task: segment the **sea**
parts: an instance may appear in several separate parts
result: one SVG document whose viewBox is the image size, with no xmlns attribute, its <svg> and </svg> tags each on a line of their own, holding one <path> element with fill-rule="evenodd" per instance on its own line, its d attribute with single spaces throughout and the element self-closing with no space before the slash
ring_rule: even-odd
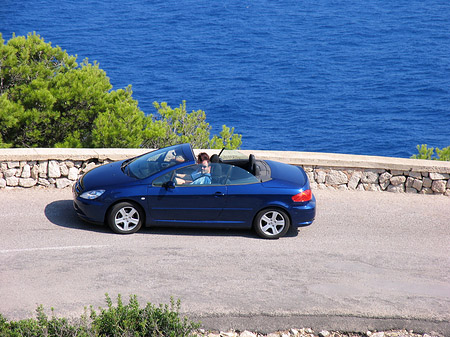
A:
<svg viewBox="0 0 450 337">
<path fill-rule="evenodd" d="M 421 144 L 441 148 L 450 146 L 450 0 L 370 0 L 366 1 L 308 0 L 85 0 L 81 1 L 65 0 L 0 0 L 0 31 L 6 43 L 11 37 L 36 32 L 47 42 L 77 56 L 78 64 L 87 58 L 90 63 L 97 62 L 109 77 L 114 90 L 132 85 L 133 97 L 146 114 L 156 113 L 153 102 L 167 102 L 173 109 L 186 101 L 188 111 L 204 110 L 213 134 L 218 134 L 224 124 L 242 136 L 242 149 L 322 152 L 401 157 L 409 157 L 417 152 L 416 145 Z"/>
</svg>

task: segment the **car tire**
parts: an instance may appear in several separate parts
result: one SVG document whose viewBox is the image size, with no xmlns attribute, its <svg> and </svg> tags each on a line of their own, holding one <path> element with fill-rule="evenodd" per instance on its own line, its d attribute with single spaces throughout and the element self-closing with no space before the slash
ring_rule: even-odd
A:
<svg viewBox="0 0 450 337">
<path fill-rule="evenodd" d="M 142 226 L 143 221 L 144 217 L 143 213 L 140 208 L 135 205 L 131 203 L 126 202 L 122 202 L 115 205 L 114 206 L 109 213 L 108 218 L 108 224 L 111 229 L 116 233 L 123 234 L 131 234 L 137 232 Z"/>
<path fill-rule="evenodd" d="M 283 211 L 277 208 L 269 208 L 261 211 L 257 214 L 254 220 L 254 227 L 257 234 L 261 237 L 267 239 L 277 239 L 285 235 L 288 231 L 290 227 L 290 220 L 288 215 Z"/>
</svg>

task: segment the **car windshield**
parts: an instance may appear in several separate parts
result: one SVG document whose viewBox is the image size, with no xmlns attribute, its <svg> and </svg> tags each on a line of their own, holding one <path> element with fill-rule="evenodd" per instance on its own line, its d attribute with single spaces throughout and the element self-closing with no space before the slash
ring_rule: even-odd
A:
<svg viewBox="0 0 450 337">
<path fill-rule="evenodd" d="M 124 162 L 122 165 L 122 171 L 129 176 L 140 179 L 144 179 L 167 168 L 171 167 L 184 162 L 187 160 L 180 146 L 177 145 L 157 150 L 132 159 Z"/>
</svg>

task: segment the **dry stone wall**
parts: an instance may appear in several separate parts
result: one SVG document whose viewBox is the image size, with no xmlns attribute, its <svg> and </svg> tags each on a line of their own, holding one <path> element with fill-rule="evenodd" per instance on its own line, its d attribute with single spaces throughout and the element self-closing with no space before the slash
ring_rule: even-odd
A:
<svg viewBox="0 0 450 337">
<path fill-rule="evenodd" d="M 401 193 L 439 194 L 450 196 L 450 173 L 403 171 L 384 169 L 341 168 L 317 166 L 298 165 L 304 168 L 310 180 L 312 189 L 325 189 L 371 191 L 383 191 Z M 83 161 L 61 160 L 13 161 L 6 161 L 0 162 L 0 189 L 41 187 L 50 188 L 62 188 L 71 187 L 80 176 L 97 166 L 110 162 L 108 159 L 91 158 Z"/>
<path fill-rule="evenodd" d="M 240 150 L 241 154 L 247 156 L 251 153 L 258 159 L 279 161 L 303 167 L 309 177 L 312 189 L 325 189 L 371 191 L 383 191 L 399 193 L 412 193 L 445 195 L 450 196 L 450 162 L 367 156 L 346 155 L 340 154 L 296 152 L 288 151 L 264 151 Z M 133 157 L 149 151 L 149 149 L 0 149 L 0 190 L 16 188 L 70 188 L 80 176 L 97 166 L 114 161 Z M 218 150 L 196 150 L 195 152 L 206 151 L 211 155 Z"/>
<path fill-rule="evenodd" d="M 304 168 L 310 180 L 312 189 L 328 189 L 347 190 L 370 191 L 383 191 L 399 193 L 442 194 L 450 196 L 450 174 L 446 173 L 430 172 L 400 171 L 396 170 L 376 169 L 346 168 L 318 167 L 305 166 Z"/>
<path fill-rule="evenodd" d="M 0 163 L 0 188 L 18 188 L 47 187 L 62 188 L 71 187 L 80 176 L 97 166 L 110 161 L 98 161 L 97 159 L 87 160 L 88 161 L 52 160 L 26 161 L 9 161 Z"/>
</svg>

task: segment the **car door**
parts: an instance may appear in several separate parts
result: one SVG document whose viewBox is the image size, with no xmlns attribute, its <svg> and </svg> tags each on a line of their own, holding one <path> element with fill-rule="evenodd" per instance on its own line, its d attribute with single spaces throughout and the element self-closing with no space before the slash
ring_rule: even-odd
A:
<svg viewBox="0 0 450 337">
<path fill-rule="evenodd" d="M 150 223 L 159 224 L 175 224 L 184 225 L 182 224 L 207 225 L 213 223 L 219 218 L 226 201 L 227 187 L 223 184 L 213 181 L 213 183 L 205 185 L 195 185 L 188 183 L 181 185 L 177 185 L 173 181 L 176 171 L 174 171 L 156 179 L 148 189 L 147 201 L 150 219 Z M 182 172 L 189 172 L 189 167 L 185 167 Z M 196 167 L 192 167 L 190 171 L 194 171 Z"/>
</svg>

